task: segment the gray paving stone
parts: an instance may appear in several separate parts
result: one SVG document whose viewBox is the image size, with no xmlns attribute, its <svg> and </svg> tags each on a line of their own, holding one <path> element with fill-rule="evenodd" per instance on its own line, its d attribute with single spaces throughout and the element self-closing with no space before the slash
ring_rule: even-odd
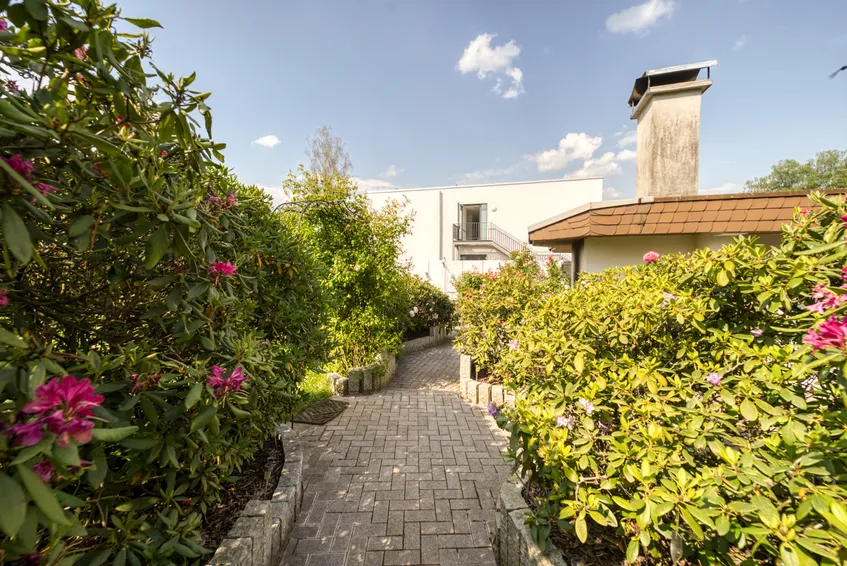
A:
<svg viewBox="0 0 847 566">
<path fill-rule="evenodd" d="M 307 565 L 332 563 L 343 565 L 493 564 L 494 552 L 490 543 L 500 483 L 508 477 L 509 465 L 500 457 L 505 447 L 504 436 L 482 407 L 472 407 L 459 397 L 459 356 L 450 343 L 401 356 L 397 363 L 396 375 L 385 388 L 370 395 L 344 398 L 351 403 L 342 415 L 323 426 L 297 425 L 296 431 L 303 445 L 303 507 L 292 532 L 281 566 Z M 357 387 L 363 387 L 364 375 L 353 375 Z"/>
</svg>

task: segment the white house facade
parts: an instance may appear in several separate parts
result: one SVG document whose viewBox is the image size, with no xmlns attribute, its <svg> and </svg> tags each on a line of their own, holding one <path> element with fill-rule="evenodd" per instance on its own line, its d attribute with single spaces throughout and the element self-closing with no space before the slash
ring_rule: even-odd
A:
<svg viewBox="0 0 847 566">
<path fill-rule="evenodd" d="M 413 215 L 412 232 L 404 240 L 405 253 L 415 273 L 448 293 L 453 292 L 452 277 L 473 269 L 484 271 L 498 267 L 508 258 L 508 254 L 527 244 L 528 227 L 549 216 L 550 210 L 567 210 L 594 201 L 602 200 L 602 178 L 570 179 L 380 191 L 366 193 L 375 209 L 382 208 L 390 199 L 406 203 L 405 211 Z M 551 254 L 546 248 L 532 248 L 542 260 Z"/>
</svg>

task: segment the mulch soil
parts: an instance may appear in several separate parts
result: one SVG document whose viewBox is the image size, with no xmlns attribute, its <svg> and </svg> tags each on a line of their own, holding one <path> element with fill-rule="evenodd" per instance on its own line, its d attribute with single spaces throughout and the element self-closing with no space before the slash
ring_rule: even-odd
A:
<svg viewBox="0 0 847 566">
<path fill-rule="evenodd" d="M 269 437 L 255 454 L 253 459 L 243 466 L 239 479 L 224 490 L 219 504 L 208 511 L 202 531 L 203 546 L 209 549 L 216 549 L 229 531 L 248 502 L 253 499 L 260 500 L 270 500 L 278 482 L 284 462 L 284 456 L 274 437 Z"/>
<path fill-rule="evenodd" d="M 550 540 L 553 545 L 561 551 L 563 555 L 573 563 L 574 558 L 582 558 L 586 566 L 596 566 L 623 565 L 625 561 L 625 545 L 627 541 L 623 540 L 615 533 L 615 529 L 599 527 L 595 524 L 589 524 L 589 536 L 586 543 L 582 543 L 573 535 L 561 529 L 553 522 Z M 540 507 L 537 498 L 541 493 L 539 487 L 533 485 L 529 488 L 524 490 L 524 496 L 530 507 L 534 512 Z M 643 559 L 639 558 L 637 563 L 642 565 Z"/>
</svg>

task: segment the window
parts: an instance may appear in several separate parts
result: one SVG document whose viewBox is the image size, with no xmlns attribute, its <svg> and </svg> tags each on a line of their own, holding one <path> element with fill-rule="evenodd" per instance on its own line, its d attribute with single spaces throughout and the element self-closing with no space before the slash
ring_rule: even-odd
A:
<svg viewBox="0 0 847 566">
<path fill-rule="evenodd" d="M 487 258 L 486 254 L 460 254 L 460 260 L 470 260 L 475 261 L 486 260 Z"/>
</svg>

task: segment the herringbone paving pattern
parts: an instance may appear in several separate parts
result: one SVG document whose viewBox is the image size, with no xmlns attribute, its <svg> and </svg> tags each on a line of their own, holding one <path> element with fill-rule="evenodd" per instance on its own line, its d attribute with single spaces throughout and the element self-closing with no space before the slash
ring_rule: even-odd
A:
<svg viewBox="0 0 847 566">
<path fill-rule="evenodd" d="M 428 565 L 495 566 L 491 543 L 494 527 L 494 507 L 497 491 L 509 468 L 501 455 L 506 443 L 492 419 L 480 409 L 469 405 L 458 397 L 458 357 L 449 344 L 407 355 L 399 361 L 398 374 L 391 386 L 377 395 L 348 398 L 352 403 L 340 417 L 323 426 L 297 425 L 307 456 L 304 472 L 304 495 L 302 508 L 283 559 L 283 566 Z"/>
</svg>

